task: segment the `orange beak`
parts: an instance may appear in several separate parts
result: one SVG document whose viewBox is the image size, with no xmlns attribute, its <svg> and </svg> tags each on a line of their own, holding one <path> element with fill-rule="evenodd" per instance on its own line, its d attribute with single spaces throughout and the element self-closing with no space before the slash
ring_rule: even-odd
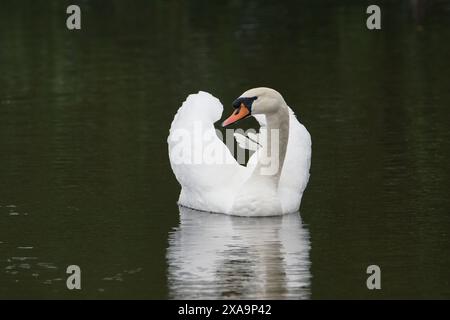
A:
<svg viewBox="0 0 450 320">
<path fill-rule="evenodd" d="M 238 108 L 233 112 L 231 116 L 226 119 L 222 124 L 223 127 L 225 127 L 249 116 L 250 116 L 250 112 L 248 108 L 246 107 L 244 103 L 241 103 L 239 108 Z"/>
</svg>

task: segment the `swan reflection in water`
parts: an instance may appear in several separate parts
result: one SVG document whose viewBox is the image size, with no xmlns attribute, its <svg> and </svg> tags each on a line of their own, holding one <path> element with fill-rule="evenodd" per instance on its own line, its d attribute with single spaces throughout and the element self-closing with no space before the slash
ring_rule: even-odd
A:
<svg viewBox="0 0 450 320">
<path fill-rule="evenodd" d="M 167 250 L 168 272 L 168 282 L 170 298 L 179 299 L 308 299 L 310 295 L 310 284 L 311 280 L 309 252 L 310 248 L 309 232 L 304 226 L 298 213 L 275 217 L 249 218 L 207 213 L 180 207 L 180 224 L 169 235 L 169 246 Z"/>
</svg>

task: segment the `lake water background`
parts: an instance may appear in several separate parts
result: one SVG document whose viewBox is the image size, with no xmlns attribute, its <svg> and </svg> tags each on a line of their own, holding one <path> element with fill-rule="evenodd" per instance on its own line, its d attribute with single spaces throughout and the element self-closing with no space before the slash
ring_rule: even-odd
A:
<svg viewBox="0 0 450 320">
<path fill-rule="evenodd" d="M 77 1 L 82 9 L 82 31 L 69 32 L 65 26 L 67 1 L 3 1 L 0 5 L 0 298 L 270 298 L 450 298 L 450 126 L 450 3 L 446 1 L 379 1 L 382 11 L 382 31 L 367 31 L 364 1 L 157 1 Z M 180 191 L 169 165 L 166 140 L 172 118 L 187 95 L 204 89 L 223 101 L 226 116 L 231 110 L 231 102 L 247 88 L 267 85 L 280 91 L 312 135 L 313 152 L 310 182 L 304 195 L 300 215 L 277 218 L 252 219 L 217 216 L 180 209 L 176 203 Z M 66 266 L 78 264 L 82 271 L 82 291 L 66 290 Z M 382 290 L 371 291 L 366 288 L 366 268 L 373 263 L 382 269 Z M 255 127 L 256 122 L 248 121 L 244 126 Z"/>
</svg>

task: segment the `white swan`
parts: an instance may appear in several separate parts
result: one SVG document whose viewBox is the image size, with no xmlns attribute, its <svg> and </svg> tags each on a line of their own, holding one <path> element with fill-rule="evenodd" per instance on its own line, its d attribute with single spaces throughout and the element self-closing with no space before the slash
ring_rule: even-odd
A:
<svg viewBox="0 0 450 320">
<path fill-rule="evenodd" d="M 179 109 L 172 122 L 168 139 L 170 163 L 173 171 L 182 188 L 179 199 L 180 205 L 199 210 L 245 216 L 267 216 L 284 214 L 298 211 L 303 193 L 308 181 L 311 156 L 311 139 L 307 130 L 298 120 L 283 98 L 277 91 L 267 88 L 255 88 L 245 92 L 233 103 L 234 111 L 230 117 L 223 122 L 224 127 L 250 116 L 254 116 L 261 126 L 259 135 L 235 135 L 240 146 L 257 151 L 249 159 L 247 166 L 240 165 L 234 158 L 225 144 L 218 137 L 213 124 L 221 118 L 223 107 L 218 99 L 205 92 L 190 95 Z"/>
</svg>

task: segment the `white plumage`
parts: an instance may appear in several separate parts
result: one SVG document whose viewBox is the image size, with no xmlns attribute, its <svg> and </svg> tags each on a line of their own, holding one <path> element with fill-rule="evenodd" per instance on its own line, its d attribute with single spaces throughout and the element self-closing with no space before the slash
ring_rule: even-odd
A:
<svg viewBox="0 0 450 320">
<path fill-rule="evenodd" d="M 219 100 L 208 93 L 204 92 L 189 95 L 176 114 L 172 123 L 168 139 L 170 163 L 173 171 L 182 188 L 179 199 L 180 205 L 199 210 L 245 216 L 265 216 L 285 214 L 298 211 L 304 190 L 308 182 L 311 156 L 311 138 L 305 127 L 300 124 L 292 110 L 288 107 L 281 96 L 274 90 L 266 88 L 257 88 L 245 92 L 241 97 L 253 96 L 257 97 L 252 108 L 252 114 L 261 125 L 260 132 L 256 135 L 249 134 L 248 138 L 239 134 L 237 140 L 240 146 L 256 150 L 249 160 L 247 166 L 242 166 L 236 161 L 227 147 L 216 134 L 214 123 L 221 118 L 223 107 Z M 273 174 L 261 174 L 260 170 L 269 145 L 279 145 L 280 169 Z M 280 131 L 280 137 L 270 142 L 269 134 L 274 128 Z"/>
</svg>

